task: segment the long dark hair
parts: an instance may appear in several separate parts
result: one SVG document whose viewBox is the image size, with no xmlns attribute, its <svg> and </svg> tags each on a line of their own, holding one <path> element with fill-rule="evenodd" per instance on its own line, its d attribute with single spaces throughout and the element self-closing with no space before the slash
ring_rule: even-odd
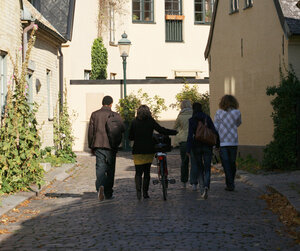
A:
<svg viewBox="0 0 300 251">
<path fill-rule="evenodd" d="M 200 112 L 202 112 L 202 107 L 201 103 L 197 102 L 195 102 L 195 104 L 194 102 L 192 106 L 193 112 L 193 114 Z"/>
<path fill-rule="evenodd" d="M 139 120 L 144 120 L 152 117 L 151 111 L 150 110 L 148 106 L 146 105 L 141 105 L 137 110 L 137 114 L 136 118 Z"/>
</svg>

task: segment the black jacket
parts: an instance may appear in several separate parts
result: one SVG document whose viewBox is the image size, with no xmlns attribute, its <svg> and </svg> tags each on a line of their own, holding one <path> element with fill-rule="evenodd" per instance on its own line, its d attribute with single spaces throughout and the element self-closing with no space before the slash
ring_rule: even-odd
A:
<svg viewBox="0 0 300 251">
<path fill-rule="evenodd" d="M 159 125 L 153 118 L 149 118 L 144 120 L 139 120 L 135 118 L 132 122 L 130 127 L 129 134 L 129 140 L 134 141 L 132 152 L 134 154 L 146 154 L 155 153 L 153 136 L 153 132 L 154 130 L 158 132 L 159 133 L 166 135 L 176 135 L 178 131 L 165 128 Z"/>
</svg>

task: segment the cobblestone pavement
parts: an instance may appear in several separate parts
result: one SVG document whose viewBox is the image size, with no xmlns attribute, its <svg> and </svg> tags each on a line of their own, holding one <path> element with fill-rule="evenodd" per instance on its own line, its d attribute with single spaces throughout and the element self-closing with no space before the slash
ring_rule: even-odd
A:
<svg viewBox="0 0 300 251">
<path fill-rule="evenodd" d="M 117 160 L 117 166 L 114 199 L 101 202 L 98 201 L 94 186 L 95 176 L 95 158 L 87 155 L 78 156 L 79 166 L 71 177 L 62 182 L 57 182 L 51 185 L 37 197 L 24 203 L 1 218 L 0 230 L 5 234 L 0 234 L 0 250 L 150 250 L 295 250 L 299 250 L 299 246 L 295 246 L 284 230 L 276 215 L 267 209 L 265 201 L 258 198 L 261 193 L 246 184 L 237 180 L 237 191 L 233 192 L 224 191 L 224 176 L 213 174 L 211 188 L 207 201 L 202 199 L 199 191 L 192 191 L 191 187 L 182 188 L 180 182 L 179 155 L 168 154 L 169 176 L 176 178 L 177 183 L 169 186 L 167 201 L 163 201 L 160 186 L 150 185 L 150 200 L 137 201 L 134 186 L 134 169 L 133 162 L 129 153 L 119 153 Z M 157 176 L 153 166 L 151 177 Z"/>
</svg>

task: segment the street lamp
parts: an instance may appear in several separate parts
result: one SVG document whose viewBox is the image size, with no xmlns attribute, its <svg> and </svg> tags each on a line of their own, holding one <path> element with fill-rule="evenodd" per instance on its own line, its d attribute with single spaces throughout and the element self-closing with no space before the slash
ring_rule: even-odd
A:
<svg viewBox="0 0 300 251">
<path fill-rule="evenodd" d="M 129 55 L 130 45 L 131 47 L 131 42 L 128 38 L 127 40 L 127 34 L 124 32 L 122 35 L 122 39 L 118 41 L 119 50 L 120 52 L 120 56 L 122 57 L 123 61 L 123 67 L 124 85 L 124 97 L 126 97 L 126 60 Z"/>
</svg>

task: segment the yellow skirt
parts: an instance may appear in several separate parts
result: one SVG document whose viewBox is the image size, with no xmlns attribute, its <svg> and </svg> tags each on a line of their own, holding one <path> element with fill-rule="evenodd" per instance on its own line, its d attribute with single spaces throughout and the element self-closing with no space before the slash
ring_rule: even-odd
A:
<svg viewBox="0 0 300 251">
<path fill-rule="evenodd" d="M 155 154 L 133 154 L 133 158 L 135 166 L 136 165 L 141 165 L 149 163 L 152 163 L 154 155 Z"/>
</svg>

